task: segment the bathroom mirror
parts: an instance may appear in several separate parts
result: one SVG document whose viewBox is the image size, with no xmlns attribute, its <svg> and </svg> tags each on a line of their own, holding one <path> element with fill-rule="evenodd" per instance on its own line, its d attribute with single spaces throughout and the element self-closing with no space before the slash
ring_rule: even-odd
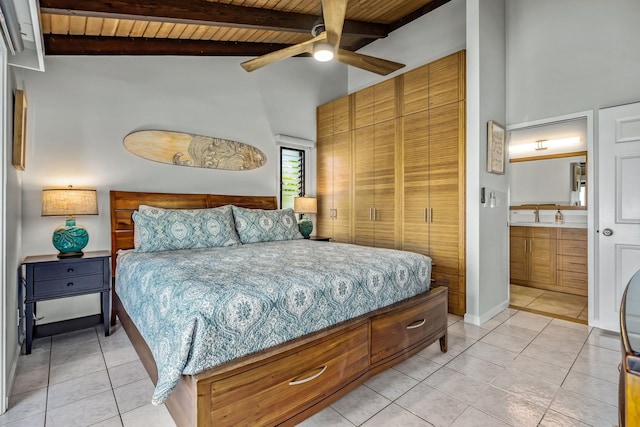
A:
<svg viewBox="0 0 640 427">
<path fill-rule="evenodd" d="M 566 153 L 547 156 L 510 159 L 509 169 L 510 189 L 510 206 L 515 207 L 525 205 L 549 205 L 575 209 L 586 209 L 587 205 L 587 152 L 580 152 Z"/>
</svg>

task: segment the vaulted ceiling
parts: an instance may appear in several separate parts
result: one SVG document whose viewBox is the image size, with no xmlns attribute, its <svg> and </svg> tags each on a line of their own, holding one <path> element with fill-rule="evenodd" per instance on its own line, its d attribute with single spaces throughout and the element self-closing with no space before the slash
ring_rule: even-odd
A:
<svg viewBox="0 0 640 427">
<path fill-rule="evenodd" d="M 258 56 L 312 39 L 311 29 L 322 20 L 321 0 L 225 0 L 219 1 L 197 0 L 40 0 L 41 23 L 46 55 L 159 55 Z M 451 0 L 350 0 L 347 6 L 346 17 L 341 42 L 342 49 L 354 51 L 378 39 L 446 3 Z"/>
</svg>

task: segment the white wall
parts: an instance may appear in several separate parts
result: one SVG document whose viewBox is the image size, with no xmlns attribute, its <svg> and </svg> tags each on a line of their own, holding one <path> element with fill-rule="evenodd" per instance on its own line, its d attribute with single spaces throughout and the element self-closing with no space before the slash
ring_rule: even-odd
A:
<svg viewBox="0 0 640 427">
<path fill-rule="evenodd" d="M 277 194 L 278 148 L 274 143 L 273 134 L 283 134 L 314 140 L 316 106 L 345 93 L 347 82 L 346 67 L 332 64 L 321 67 L 310 58 L 292 58 L 250 73 L 245 72 L 239 65 L 244 58 L 158 57 L 46 57 L 46 73 L 23 70 L 19 77 L 28 97 L 29 107 L 27 155 L 23 196 L 23 255 L 55 253 L 50 240 L 53 230 L 64 221 L 61 217 L 41 217 L 41 190 L 46 187 L 71 185 L 97 188 L 100 215 L 79 217 L 77 222 L 86 226 L 91 236 L 86 251 L 110 249 L 109 189 L 123 190 L 263 195 Z M 130 132 L 143 129 L 157 129 L 183 131 L 241 141 L 256 146 L 267 155 L 267 164 L 257 170 L 237 172 L 174 166 L 148 161 L 129 153 L 123 146 L 123 138 Z M 39 314 L 46 316 L 42 323 L 99 312 L 97 295 L 80 297 L 38 304 Z M 315 166 L 315 156 L 310 156 L 309 164 Z"/>
<path fill-rule="evenodd" d="M 505 0 L 468 0 L 466 13 L 467 21 L 467 204 L 466 208 L 467 232 L 466 240 L 467 254 L 466 289 L 467 313 L 464 320 L 479 325 L 508 306 L 509 300 L 508 273 L 508 210 L 507 199 L 508 181 L 507 176 L 487 173 L 487 121 L 492 120 L 504 124 L 505 116 Z M 480 204 L 480 194 L 483 186 L 487 197 L 492 192 L 496 193 L 497 203 L 496 208 L 484 207 Z"/>
<path fill-rule="evenodd" d="M 514 124 L 609 106 L 627 103 L 640 100 L 640 86 L 638 79 L 640 72 L 640 26 L 637 21 L 640 16 L 640 2 L 636 0 L 611 0 L 606 2 L 595 0 L 509 0 L 506 5 L 507 17 L 507 124 Z"/>
<path fill-rule="evenodd" d="M 4 299 L 4 310 L 0 310 L 4 315 L 4 329 L 2 333 L 5 347 L 3 351 L 5 356 L 3 369 L 5 382 L 2 386 L 4 391 L 9 394 L 19 354 L 18 339 L 17 311 L 18 305 L 18 288 L 17 271 L 20 264 L 21 242 L 21 189 L 22 173 L 12 166 L 13 118 L 13 94 L 16 87 L 12 68 L 6 68 L 6 62 L 1 74 L 7 79 L 7 93 L 3 105 L 6 109 L 3 119 L 6 123 L 3 136 L 7 143 L 3 148 L 2 158 L 4 163 L 2 168 L 4 172 L 2 181 L 3 207 L 3 239 L 1 254 L 6 269 L 1 282 L 5 288 L 3 293 Z M 0 414 L 4 409 L 5 401 L 1 401 L 0 406 Z"/>
</svg>

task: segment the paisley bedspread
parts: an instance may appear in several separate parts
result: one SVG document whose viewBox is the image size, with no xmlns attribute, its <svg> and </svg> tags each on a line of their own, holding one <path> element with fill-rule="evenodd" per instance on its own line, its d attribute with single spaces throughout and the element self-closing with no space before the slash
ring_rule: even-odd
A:
<svg viewBox="0 0 640 427">
<path fill-rule="evenodd" d="M 126 310 L 151 349 L 158 368 L 158 380 L 152 402 L 158 404 L 164 402 L 182 374 L 193 374 L 231 360 L 324 328 L 427 291 L 430 285 L 431 261 L 428 257 L 409 252 L 303 240 L 284 241 L 246 244 L 241 246 L 143 253 L 128 251 L 118 255 L 116 290 Z"/>
</svg>

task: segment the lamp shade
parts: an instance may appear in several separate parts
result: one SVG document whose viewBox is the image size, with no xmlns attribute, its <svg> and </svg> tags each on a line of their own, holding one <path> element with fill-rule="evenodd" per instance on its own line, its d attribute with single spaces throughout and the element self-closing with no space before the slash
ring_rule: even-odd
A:
<svg viewBox="0 0 640 427">
<path fill-rule="evenodd" d="M 67 216 L 65 224 L 57 228 L 54 232 L 52 238 L 52 242 L 55 248 L 59 250 L 58 257 L 75 257 L 83 255 L 82 249 L 87 245 L 89 238 L 87 230 L 82 226 L 75 223 L 74 215 L 98 215 L 96 190 L 82 189 L 73 189 L 71 186 L 66 189 L 47 189 L 42 191 L 42 216 Z"/>
<path fill-rule="evenodd" d="M 317 213 L 317 199 L 314 197 L 309 197 L 306 196 L 302 197 L 298 197 L 294 198 L 294 212 L 297 213 L 306 214 L 313 213 L 313 214 Z"/>
<path fill-rule="evenodd" d="M 96 190 L 86 189 L 78 189 L 68 188 L 66 189 L 45 189 L 42 193 L 42 216 L 64 216 L 87 215 L 97 215 L 98 213 Z"/>
</svg>

